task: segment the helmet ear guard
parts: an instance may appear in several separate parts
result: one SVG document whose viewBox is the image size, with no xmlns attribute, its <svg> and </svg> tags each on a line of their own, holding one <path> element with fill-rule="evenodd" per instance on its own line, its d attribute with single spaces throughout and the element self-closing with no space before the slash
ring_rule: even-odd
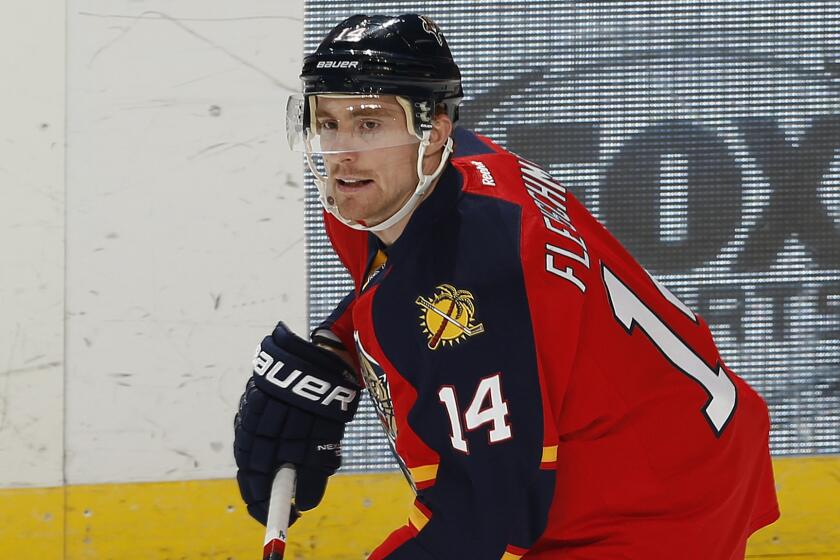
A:
<svg viewBox="0 0 840 560">
<path fill-rule="evenodd" d="M 397 96 L 396 100 L 402 107 L 406 115 L 406 123 L 408 130 L 417 136 L 422 139 L 423 133 L 427 130 L 431 130 L 432 125 L 429 116 L 429 102 L 424 100 L 420 101 L 406 98 L 401 96 Z"/>
<path fill-rule="evenodd" d="M 433 123 L 438 114 L 440 106 L 444 109 L 450 120 L 454 123 L 458 120 L 459 112 L 459 108 L 458 104 L 448 103 L 445 101 L 437 101 L 433 98 L 409 98 L 402 96 L 397 96 L 397 100 L 403 107 L 407 116 L 413 118 L 407 121 L 407 125 L 409 129 L 414 131 L 418 138 L 422 137 L 422 131 L 433 129 Z"/>
</svg>

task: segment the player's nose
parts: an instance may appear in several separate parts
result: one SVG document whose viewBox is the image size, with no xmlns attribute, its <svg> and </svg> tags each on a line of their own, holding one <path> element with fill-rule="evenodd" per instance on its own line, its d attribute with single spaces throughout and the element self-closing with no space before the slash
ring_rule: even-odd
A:
<svg viewBox="0 0 840 560">
<path fill-rule="evenodd" d="M 340 152 L 338 161 L 342 163 L 347 163 L 355 161 L 358 157 L 358 152 L 351 151 Z"/>
<path fill-rule="evenodd" d="M 324 158 L 330 169 L 330 174 L 334 175 L 338 171 L 344 166 L 354 163 L 358 158 L 357 152 L 337 152 L 339 153 L 325 154 Z"/>
</svg>

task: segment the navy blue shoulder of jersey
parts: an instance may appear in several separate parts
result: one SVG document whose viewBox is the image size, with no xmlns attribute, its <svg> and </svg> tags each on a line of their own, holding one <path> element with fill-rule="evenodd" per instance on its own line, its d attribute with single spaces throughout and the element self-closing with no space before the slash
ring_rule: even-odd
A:
<svg viewBox="0 0 840 560">
<path fill-rule="evenodd" d="M 453 134 L 453 138 L 455 146 L 455 150 L 452 156 L 453 158 L 472 157 L 495 153 L 495 151 L 478 137 L 474 132 L 460 127 L 456 127 Z"/>
<path fill-rule="evenodd" d="M 417 400 L 407 417 L 410 428 L 441 457 L 436 484 L 418 493 L 418 498 L 432 513 L 430 520 L 416 538 L 435 558 L 500 558 L 510 545 L 527 550 L 545 529 L 554 483 L 554 471 L 540 470 L 543 451 L 543 416 L 539 376 L 532 324 L 520 255 L 521 207 L 509 201 L 462 192 L 462 174 L 450 164 L 432 194 L 418 207 L 401 237 L 390 247 L 387 272 L 378 283 L 372 309 L 374 331 L 382 349 L 400 375 L 417 390 Z M 498 383 L 507 412 L 503 419 L 512 434 L 493 442 L 488 433 L 495 425 L 463 430 L 468 453 L 453 449 L 451 420 L 439 398 L 441 387 L 452 387 L 463 412 L 470 404 L 485 379 Z M 451 302 L 451 308 L 442 312 L 458 321 L 446 337 L 446 317 L 429 308 L 442 299 Z"/>
</svg>

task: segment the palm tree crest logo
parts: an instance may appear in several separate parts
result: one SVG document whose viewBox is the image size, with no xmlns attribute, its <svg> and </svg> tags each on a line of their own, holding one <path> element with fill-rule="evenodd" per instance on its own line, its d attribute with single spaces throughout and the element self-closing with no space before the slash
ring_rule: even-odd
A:
<svg viewBox="0 0 840 560">
<path fill-rule="evenodd" d="M 415 302 L 421 309 L 420 321 L 428 340 L 428 349 L 435 350 L 442 345 L 453 345 L 461 342 L 467 338 L 484 332 L 483 323 L 473 324 L 476 311 L 475 299 L 472 293 L 466 290 L 460 290 L 449 284 L 442 284 L 436 288 L 434 296 L 430 299 L 418 297 Z"/>
</svg>

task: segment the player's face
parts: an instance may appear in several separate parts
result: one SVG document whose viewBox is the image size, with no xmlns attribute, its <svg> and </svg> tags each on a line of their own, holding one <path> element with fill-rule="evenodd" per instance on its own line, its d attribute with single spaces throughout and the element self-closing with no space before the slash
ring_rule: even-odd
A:
<svg viewBox="0 0 840 560">
<path fill-rule="evenodd" d="M 342 217 L 372 226 L 382 222 L 398 211 L 413 193 L 418 183 L 417 166 L 419 140 L 408 132 L 404 110 L 393 96 L 382 96 L 373 103 L 363 98 L 338 98 L 320 97 L 317 104 L 316 117 L 323 145 L 329 144 L 330 130 L 334 130 L 338 152 L 323 154 L 328 178 L 328 190 L 333 194 Z"/>
</svg>

